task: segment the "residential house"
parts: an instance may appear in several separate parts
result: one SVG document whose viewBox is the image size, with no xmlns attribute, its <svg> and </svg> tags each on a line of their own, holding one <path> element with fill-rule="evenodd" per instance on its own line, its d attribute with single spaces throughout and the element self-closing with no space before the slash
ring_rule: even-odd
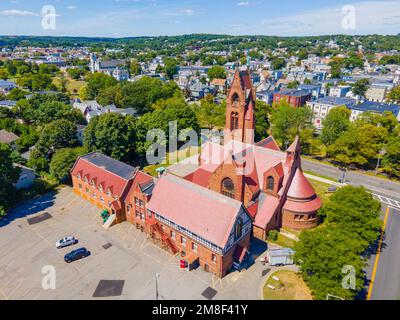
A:
<svg viewBox="0 0 400 320">
<path fill-rule="evenodd" d="M 394 114 L 398 121 L 400 121 L 400 105 L 384 103 L 369 101 L 367 101 L 360 104 L 351 106 L 348 108 L 350 108 L 352 112 L 351 117 L 351 121 L 354 121 L 358 119 L 360 115 L 361 115 L 366 112 L 376 113 L 377 114 L 381 114 L 384 112 L 391 112 Z"/>
<path fill-rule="evenodd" d="M 14 185 L 14 188 L 18 191 L 24 189 L 30 189 L 34 184 L 37 177 L 37 176 L 36 172 L 32 169 L 19 164 L 14 164 L 14 167 L 17 167 L 21 169 L 18 180 Z"/>
<path fill-rule="evenodd" d="M 219 93 L 226 94 L 227 92 L 227 80 L 225 79 L 214 79 L 211 83 L 211 87 L 214 87 Z"/>
<path fill-rule="evenodd" d="M 320 130 L 323 126 L 322 123 L 332 108 L 340 106 L 345 106 L 349 108 L 356 104 L 356 100 L 348 98 L 340 98 L 328 96 L 314 101 L 308 101 L 307 106 L 312 110 L 314 115 L 313 118 L 313 123 L 316 128 Z"/>
<path fill-rule="evenodd" d="M 334 86 L 329 89 L 329 96 L 338 98 L 342 98 L 346 97 L 347 93 L 348 93 L 351 91 L 352 87 L 350 86 Z"/>
<path fill-rule="evenodd" d="M 284 89 L 279 92 L 275 93 L 273 99 L 274 103 L 278 103 L 284 100 L 292 106 L 296 108 L 304 106 L 306 102 L 311 100 L 312 94 L 308 91 L 304 90 L 292 89 Z"/>
<path fill-rule="evenodd" d="M 8 93 L 13 89 L 17 88 L 17 86 L 14 82 L 2 80 L 0 80 L 0 93 L 6 94 Z"/>
<path fill-rule="evenodd" d="M 16 106 L 16 101 L 7 100 L 3 100 L 1 101 L 0 102 L 0 108 L 4 107 L 5 108 L 11 109 Z"/>
<path fill-rule="evenodd" d="M 6 144 L 14 148 L 16 147 L 16 142 L 19 138 L 20 137 L 11 132 L 5 131 L 7 130 L 2 129 L 1 131 L 0 129 L 0 143 Z"/>
</svg>

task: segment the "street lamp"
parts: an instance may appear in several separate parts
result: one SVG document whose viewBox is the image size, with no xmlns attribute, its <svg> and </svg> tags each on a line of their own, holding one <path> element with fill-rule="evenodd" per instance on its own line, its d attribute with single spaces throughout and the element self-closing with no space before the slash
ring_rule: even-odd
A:
<svg viewBox="0 0 400 320">
<path fill-rule="evenodd" d="M 346 173 L 347 169 L 345 167 L 341 167 L 340 169 L 342 172 L 342 178 L 340 179 L 340 183 L 342 183 L 342 184 L 346 182 Z"/>
<path fill-rule="evenodd" d="M 383 149 L 379 151 L 379 154 L 377 164 L 375 171 L 375 175 L 379 174 L 378 173 L 378 170 L 380 166 L 381 158 L 386 154 L 386 150 L 384 149 Z"/>
<path fill-rule="evenodd" d="M 156 273 L 155 277 L 156 283 L 156 300 L 159 300 L 158 283 L 158 279 L 160 278 L 160 273 Z"/>
</svg>

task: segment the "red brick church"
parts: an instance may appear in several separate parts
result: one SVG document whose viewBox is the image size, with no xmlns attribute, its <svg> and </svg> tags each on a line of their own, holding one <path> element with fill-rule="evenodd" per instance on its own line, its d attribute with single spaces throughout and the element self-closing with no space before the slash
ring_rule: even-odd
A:
<svg viewBox="0 0 400 320">
<path fill-rule="evenodd" d="M 233 267 L 238 267 L 245 261 L 252 236 L 265 239 L 269 231 L 283 226 L 295 229 L 314 228 L 318 223 L 317 212 L 322 205 L 314 190 L 302 172 L 300 154 L 300 142 L 297 138 L 286 152 L 282 152 L 272 137 L 254 144 L 255 108 L 255 91 L 247 71 L 237 71 L 231 88 L 227 98 L 226 125 L 223 145 L 209 141 L 204 145 L 195 165 L 183 176 L 174 175 L 172 168 L 156 179 L 137 169 L 96 152 L 80 157 L 71 171 L 74 191 L 100 208 L 109 212 L 111 224 L 126 221 L 133 224 L 139 231 L 144 232 L 158 245 L 174 254 L 179 254 L 190 269 L 198 266 L 223 278 Z"/>
<path fill-rule="evenodd" d="M 321 208 L 321 200 L 303 173 L 301 166 L 300 143 L 298 137 L 286 151 L 282 152 L 272 137 L 254 144 L 255 113 L 256 94 L 247 71 L 237 71 L 227 98 L 226 120 L 224 145 L 208 142 L 203 146 L 198 168 L 184 177 L 185 179 L 226 196 L 240 201 L 248 211 L 253 221 L 253 235 L 264 240 L 269 230 L 284 227 L 295 229 L 301 229 L 312 228 L 318 225 L 317 211 Z"/>
</svg>

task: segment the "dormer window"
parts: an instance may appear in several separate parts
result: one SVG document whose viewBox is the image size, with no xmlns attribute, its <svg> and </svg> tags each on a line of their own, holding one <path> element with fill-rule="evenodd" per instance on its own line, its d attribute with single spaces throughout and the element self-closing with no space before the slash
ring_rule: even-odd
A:
<svg viewBox="0 0 400 320">
<path fill-rule="evenodd" d="M 103 192 L 103 188 L 101 184 L 99 186 L 99 191 L 102 192 Z"/>
<path fill-rule="evenodd" d="M 77 175 L 78 180 L 79 179 L 81 179 L 81 174 L 79 172 Z"/>
<path fill-rule="evenodd" d="M 267 190 L 273 191 L 274 189 L 275 184 L 274 182 L 274 178 L 271 176 L 270 175 L 267 179 Z"/>
<path fill-rule="evenodd" d="M 95 183 L 93 179 L 92 179 L 90 183 L 92 185 L 90 186 L 95 186 Z"/>
<path fill-rule="evenodd" d="M 87 183 L 88 183 L 88 180 L 86 176 L 84 178 L 84 182 Z"/>
<path fill-rule="evenodd" d="M 108 187 L 107 191 L 107 195 L 110 196 L 111 196 L 111 191 Z"/>
</svg>

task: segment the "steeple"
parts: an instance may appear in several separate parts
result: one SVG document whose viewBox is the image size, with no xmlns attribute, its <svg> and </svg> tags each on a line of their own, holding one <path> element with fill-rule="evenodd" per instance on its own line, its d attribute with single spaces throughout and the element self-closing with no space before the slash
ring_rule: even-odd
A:
<svg viewBox="0 0 400 320">
<path fill-rule="evenodd" d="M 230 90 L 227 97 L 226 117 L 225 136 L 225 144 L 232 140 L 238 141 L 243 143 L 252 144 L 254 143 L 254 136 L 255 122 L 254 117 L 255 109 L 256 93 L 251 80 L 248 70 L 239 70 L 237 67 Z"/>
</svg>

